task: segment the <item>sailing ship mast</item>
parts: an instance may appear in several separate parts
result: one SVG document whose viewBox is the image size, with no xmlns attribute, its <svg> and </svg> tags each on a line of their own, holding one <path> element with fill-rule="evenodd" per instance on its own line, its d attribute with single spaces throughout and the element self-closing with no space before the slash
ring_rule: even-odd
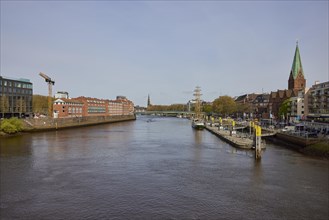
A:
<svg viewBox="0 0 329 220">
<path fill-rule="evenodd" d="M 194 92 L 193 96 L 195 97 L 194 101 L 195 99 L 195 118 L 197 119 L 201 118 L 201 94 L 202 96 L 201 92 L 201 88 L 198 86 L 197 86 L 194 91 Z"/>
</svg>

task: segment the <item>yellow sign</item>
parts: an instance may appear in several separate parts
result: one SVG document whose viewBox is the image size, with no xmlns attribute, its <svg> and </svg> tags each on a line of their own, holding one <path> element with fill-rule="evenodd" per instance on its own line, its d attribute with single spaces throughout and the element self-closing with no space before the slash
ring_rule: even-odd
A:
<svg viewBox="0 0 329 220">
<path fill-rule="evenodd" d="M 257 137 L 261 136 L 261 127 L 260 126 L 256 126 L 256 135 Z"/>
<path fill-rule="evenodd" d="M 222 118 L 220 116 L 219 121 L 222 125 Z"/>
<path fill-rule="evenodd" d="M 233 119 L 232 124 L 233 128 L 235 125 L 235 121 Z"/>
</svg>

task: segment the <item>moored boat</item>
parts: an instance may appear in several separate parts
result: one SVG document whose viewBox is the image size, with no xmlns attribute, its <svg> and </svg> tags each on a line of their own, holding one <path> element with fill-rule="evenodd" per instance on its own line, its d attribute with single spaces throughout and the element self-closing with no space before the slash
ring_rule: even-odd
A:
<svg viewBox="0 0 329 220">
<path fill-rule="evenodd" d="M 203 121 L 199 119 L 193 119 L 192 122 L 192 126 L 193 128 L 201 130 L 205 128 L 205 125 Z"/>
</svg>

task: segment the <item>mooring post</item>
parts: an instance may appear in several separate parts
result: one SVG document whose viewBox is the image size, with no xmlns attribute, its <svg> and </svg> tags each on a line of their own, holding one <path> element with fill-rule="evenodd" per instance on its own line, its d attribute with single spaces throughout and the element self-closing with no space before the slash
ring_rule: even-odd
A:
<svg viewBox="0 0 329 220">
<path fill-rule="evenodd" d="M 256 138 L 255 136 L 255 140 L 256 142 L 255 145 L 255 159 L 258 160 L 256 159 L 261 159 L 261 127 L 257 125 L 255 127 L 256 132 L 255 133 Z"/>
<path fill-rule="evenodd" d="M 232 136 L 236 134 L 235 127 L 235 122 L 236 121 L 232 120 L 232 125 L 230 133 L 230 136 Z"/>
<path fill-rule="evenodd" d="M 218 130 L 221 130 L 222 124 L 222 119 L 223 118 L 219 117 L 219 123 Z"/>
</svg>

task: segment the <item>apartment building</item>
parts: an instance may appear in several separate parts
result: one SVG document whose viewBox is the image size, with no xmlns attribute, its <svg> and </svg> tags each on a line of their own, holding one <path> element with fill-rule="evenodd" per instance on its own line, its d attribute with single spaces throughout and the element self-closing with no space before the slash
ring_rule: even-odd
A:
<svg viewBox="0 0 329 220">
<path fill-rule="evenodd" d="M 329 119 L 329 81 L 321 83 L 317 82 L 312 86 L 308 92 L 308 117 L 310 118 L 314 118 L 326 120 L 328 121 Z"/>
</svg>

